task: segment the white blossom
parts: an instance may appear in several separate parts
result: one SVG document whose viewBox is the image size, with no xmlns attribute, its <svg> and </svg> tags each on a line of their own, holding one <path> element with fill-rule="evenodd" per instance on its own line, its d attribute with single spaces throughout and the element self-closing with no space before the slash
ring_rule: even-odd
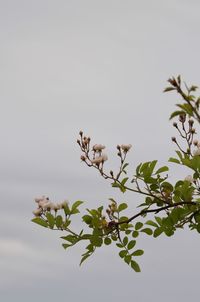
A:
<svg viewBox="0 0 200 302">
<path fill-rule="evenodd" d="M 94 151 L 97 152 L 95 151 L 101 152 L 104 148 L 105 150 L 105 146 L 100 144 L 95 144 L 93 147 L 93 151 Z"/>
<path fill-rule="evenodd" d="M 42 207 L 44 210 L 50 209 L 54 209 L 54 204 L 53 203 L 48 201 L 49 202 L 44 203 Z"/>
<path fill-rule="evenodd" d="M 91 161 L 93 164 L 100 164 L 105 162 L 108 158 L 106 154 L 102 154 L 101 156 L 97 157 Z"/>
</svg>

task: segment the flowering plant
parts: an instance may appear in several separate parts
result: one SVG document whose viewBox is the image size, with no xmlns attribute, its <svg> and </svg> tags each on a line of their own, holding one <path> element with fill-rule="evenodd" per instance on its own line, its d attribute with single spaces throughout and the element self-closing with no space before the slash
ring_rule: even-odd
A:
<svg viewBox="0 0 200 302">
<path fill-rule="evenodd" d="M 96 144 L 92 146 L 90 137 L 85 136 L 81 130 L 77 142 L 82 153 L 81 160 L 89 167 L 96 169 L 104 179 L 109 180 L 113 188 L 116 188 L 125 194 L 128 191 L 142 195 L 144 199 L 143 203 L 138 205 L 137 211 L 130 216 L 123 214 L 128 207 L 127 202 L 119 203 L 110 197 L 108 205 L 105 210 L 103 205 L 95 209 L 87 209 L 82 218 L 83 224 L 86 226 L 80 231 L 74 230 L 71 226 L 73 215 L 81 213 L 79 209 L 83 201 L 78 200 L 70 205 L 67 201 L 55 204 L 44 196 L 40 198 L 36 198 L 37 208 L 33 213 L 35 217 L 31 220 L 44 227 L 54 230 L 59 230 L 64 232 L 63 241 L 63 246 L 66 250 L 82 241 L 86 242 L 86 249 L 82 256 L 80 263 L 81 264 L 99 248 L 105 245 L 115 244 L 119 250 L 119 255 L 135 272 L 140 272 L 140 267 L 135 258 L 144 254 L 144 250 L 136 248 L 136 242 L 139 235 L 143 233 L 149 236 L 157 237 L 164 233 L 167 236 L 172 236 L 177 229 L 182 229 L 186 226 L 200 233 L 200 142 L 195 137 L 197 133 L 194 127 L 195 123 L 200 123 L 200 115 L 199 111 L 200 99 L 193 94 L 197 88 L 196 86 L 188 87 L 185 83 L 185 89 L 182 88 L 182 81 L 180 75 L 176 78 L 170 78 L 168 81 L 170 85 L 163 92 L 175 91 L 181 96 L 182 102 L 177 104 L 178 109 L 171 114 L 170 119 L 178 117 L 178 121 L 173 123 L 173 125 L 177 131 L 180 139 L 172 136 L 172 141 L 176 146 L 176 157 L 170 157 L 168 161 L 191 169 L 191 175 L 187 175 L 173 184 L 168 181 L 168 166 L 157 167 L 157 160 L 141 163 L 137 167 L 133 177 L 129 177 L 127 172 L 128 168 L 127 155 L 132 146 L 129 144 L 117 145 L 117 155 L 121 161 L 117 172 L 111 171 L 107 172 L 105 168 L 105 163 L 108 159 L 105 150 L 105 146 L 100 144 Z"/>
</svg>

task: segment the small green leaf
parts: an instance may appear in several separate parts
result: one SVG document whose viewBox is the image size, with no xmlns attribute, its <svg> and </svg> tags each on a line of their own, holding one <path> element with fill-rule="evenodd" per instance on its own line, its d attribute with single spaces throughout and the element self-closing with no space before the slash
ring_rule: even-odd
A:
<svg viewBox="0 0 200 302">
<path fill-rule="evenodd" d="M 123 240 L 123 244 L 126 245 L 127 245 L 128 241 L 128 237 L 126 235 Z"/>
<path fill-rule="evenodd" d="M 138 230 L 142 228 L 143 224 L 144 223 L 138 222 L 137 222 L 135 226 L 135 230 Z"/>
<path fill-rule="evenodd" d="M 130 178 L 127 177 L 125 178 L 121 181 L 121 185 L 124 186 L 128 180 Z"/>
<path fill-rule="evenodd" d="M 50 228 L 53 229 L 55 222 L 55 218 L 54 217 L 51 213 L 47 212 L 46 215 L 48 222 Z"/>
<path fill-rule="evenodd" d="M 120 243 L 116 243 L 116 246 L 120 248 L 121 248 L 125 247 Z"/>
<path fill-rule="evenodd" d="M 39 225 L 44 227 L 48 227 L 48 223 L 46 221 L 39 217 L 36 217 L 31 220 L 31 221 Z"/>
<path fill-rule="evenodd" d="M 121 203 L 118 207 L 118 212 L 120 212 L 126 209 L 128 206 L 126 203 Z"/>
<path fill-rule="evenodd" d="M 148 235 L 152 235 L 153 233 L 153 231 L 149 228 L 145 228 L 141 230 L 141 232 L 146 233 Z"/>
<path fill-rule="evenodd" d="M 154 221 L 150 220 L 148 220 L 145 224 L 152 226 L 157 228 L 158 226 Z"/>
<path fill-rule="evenodd" d="M 153 235 L 155 239 L 156 238 L 157 238 L 161 233 L 162 235 L 163 229 L 161 228 L 157 228 L 157 230 L 156 228 Z"/>
<path fill-rule="evenodd" d="M 87 253 L 82 256 L 84 257 L 82 257 L 79 265 L 81 266 L 84 261 L 92 255 L 89 253 Z"/>
<path fill-rule="evenodd" d="M 72 205 L 71 214 L 75 214 L 79 213 L 78 207 L 84 202 L 79 200 L 77 201 Z"/>
<path fill-rule="evenodd" d="M 58 215 L 56 218 L 56 222 L 55 222 L 57 227 L 60 228 L 61 227 L 63 223 L 63 219 L 61 215 Z"/>
<path fill-rule="evenodd" d="M 137 238 L 139 234 L 139 232 L 137 231 L 133 231 L 132 233 L 132 237 Z"/>
<path fill-rule="evenodd" d="M 180 164 L 180 161 L 178 159 L 171 157 L 170 157 L 168 161 L 171 162 L 175 163 Z"/>
<path fill-rule="evenodd" d="M 131 265 L 132 269 L 136 272 L 141 272 L 140 268 L 137 262 L 133 260 L 131 260 Z"/>
<path fill-rule="evenodd" d="M 110 245 L 112 241 L 111 240 L 109 237 L 106 237 L 104 240 L 104 244 L 106 245 Z"/>
<path fill-rule="evenodd" d="M 71 245 L 69 244 L 65 244 L 63 243 L 62 245 L 64 249 L 68 249 L 66 248 L 71 247 Z"/>
<path fill-rule="evenodd" d="M 137 250 L 132 253 L 132 256 L 140 256 L 144 254 L 144 251 L 140 249 Z"/>
<path fill-rule="evenodd" d="M 76 237 L 73 235 L 69 235 L 65 236 L 60 237 L 65 240 L 71 242 L 69 243 L 74 243 L 76 241 Z"/>
<path fill-rule="evenodd" d="M 89 225 L 90 225 L 92 221 L 92 217 L 89 215 L 84 215 L 82 218 L 85 223 Z"/>
<path fill-rule="evenodd" d="M 127 249 L 128 247 L 128 250 L 132 249 L 136 244 L 136 240 L 131 240 L 128 244 Z"/>
<path fill-rule="evenodd" d="M 127 255 L 128 251 L 126 250 L 122 250 L 119 252 L 119 256 L 122 258 L 123 258 Z"/>
<path fill-rule="evenodd" d="M 184 114 L 184 111 L 179 111 L 181 110 L 177 111 L 176 111 L 171 114 L 169 119 L 171 120 L 173 118 L 181 114 Z"/>
<path fill-rule="evenodd" d="M 175 88 L 173 87 L 166 87 L 163 92 L 167 92 L 175 90 Z"/>
<path fill-rule="evenodd" d="M 124 257 L 124 261 L 129 265 L 132 257 L 131 255 L 128 255 Z"/>
<path fill-rule="evenodd" d="M 164 166 L 160 168 L 154 173 L 157 174 L 168 171 L 170 169 L 166 166 Z"/>
</svg>

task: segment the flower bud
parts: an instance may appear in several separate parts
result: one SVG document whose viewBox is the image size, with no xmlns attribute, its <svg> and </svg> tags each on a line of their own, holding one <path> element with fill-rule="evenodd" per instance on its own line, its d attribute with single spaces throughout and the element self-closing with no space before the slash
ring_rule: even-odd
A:
<svg viewBox="0 0 200 302">
<path fill-rule="evenodd" d="M 199 156 L 200 154 L 200 148 L 196 148 L 193 152 L 193 156 Z"/>
<path fill-rule="evenodd" d="M 184 113 L 179 115 L 179 120 L 181 123 L 185 123 L 186 119 L 186 114 Z"/>
<path fill-rule="evenodd" d="M 194 180 L 192 176 L 191 175 L 187 175 L 189 176 L 186 176 L 184 180 L 190 182 L 188 183 L 193 183 Z"/>
<path fill-rule="evenodd" d="M 80 158 L 82 161 L 86 161 L 86 157 L 83 155 L 82 154 Z"/>
<path fill-rule="evenodd" d="M 133 145 L 129 144 L 127 145 L 121 145 L 121 148 L 125 154 L 126 153 L 129 151 L 132 146 Z"/>
<path fill-rule="evenodd" d="M 33 213 L 36 217 L 40 216 L 42 214 L 42 210 L 43 209 L 39 208 L 35 210 L 34 209 Z"/>
</svg>

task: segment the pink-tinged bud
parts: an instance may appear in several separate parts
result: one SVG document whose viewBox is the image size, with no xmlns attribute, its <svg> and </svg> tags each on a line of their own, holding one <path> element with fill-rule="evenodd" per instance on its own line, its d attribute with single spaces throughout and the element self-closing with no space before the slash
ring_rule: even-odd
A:
<svg viewBox="0 0 200 302">
<path fill-rule="evenodd" d="M 122 146 L 121 144 L 121 149 L 122 149 L 124 153 L 126 153 L 131 149 L 132 145 L 130 144 L 127 145 L 123 144 Z"/>
<path fill-rule="evenodd" d="M 176 142 L 176 138 L 174 137 L 171 138 L 172 142 Z"/>
<path fill-rule="evenodd" d="M 34 209 L 33 213 L 36 217 L 40 216 L 42 213 L 42 208 L 39 208 L 35 210 Z"/>
</svg>

